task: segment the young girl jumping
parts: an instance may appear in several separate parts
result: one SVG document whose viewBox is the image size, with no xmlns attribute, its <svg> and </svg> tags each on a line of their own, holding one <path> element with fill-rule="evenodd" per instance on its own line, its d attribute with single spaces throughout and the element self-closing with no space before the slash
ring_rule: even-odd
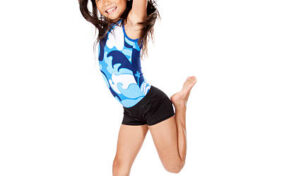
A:
<svg viewBox="0 0 284 176">
<path fill-rule="evenodd" d="M 90 0 L 92 5 L 91 13 L 88 8 L 88 0 L 79 0 L 80 10 L 83 16 L 87 21 L 92 23 L 98 30 L 97 42 L 99 43 L 98 48 L 98 57 L 100 70 L 108 88 L 114 97 L 122 104 L 124 111 L 124 115 L 118 136 L 117 148 L 115 157 L 113 161 L 113 167 L 112 172 L 114 176 L 128 176 L 135 158 L 141 147 L 147 132 L 149 129 L 163 165 L 167 171 L 177 173 L 182 169 L 185 163 L 186 155 L 186 108 L 189 95 L 192 88 L 196 82 L 195 76 L 191 76 L 186 79 L 181 90 L 174 94 L 169 98 L 163 91 L 146 81 L 143 76 L 140 60 L 147 49 L 147 39 L 153 32 L 153 27 L 159 14 L 154 0 Z"/>
</svg>

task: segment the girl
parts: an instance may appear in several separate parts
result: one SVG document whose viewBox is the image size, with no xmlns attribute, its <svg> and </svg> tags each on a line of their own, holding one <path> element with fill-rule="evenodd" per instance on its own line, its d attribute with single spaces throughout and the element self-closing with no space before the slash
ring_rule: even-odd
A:
<svg viewBox="0 0 284 176">
<path fill-rule="evenodd" d="M 119 133 L 116 154 L 114 159 L 112 172 L 114 176 L 124 176 L 129 175 L 131 167 L 135 158 L 141 147 L 147 132 L 149 128 L 163 166 L 167 171 L 177 173 L 182 169 L 185 163 L 186 153 L 186 108 L 187 102 L 190 92 L 196 81 L 195 75 L 188 77 L 184 83 L 182 89 L 169 98 L 163 91 L 152 85 L 144 79 L 141 69 L 140 58 L 147 49 L 147 40 L 148 36 L 152 36 L 154 23 L 159 15 L 154 0 L 90 0 L 92 4 L 92 13 L 88 8 L 88 0 L 79 0 L 80 10 L 84 18 L 95 26 L 98 30 L 97 42 L 99 43 L 98 48 L 98 55 L 100 70 L 109 90 L 115 98 L 122 104 L 124 111 L 124 115 Z"/>
</svg>

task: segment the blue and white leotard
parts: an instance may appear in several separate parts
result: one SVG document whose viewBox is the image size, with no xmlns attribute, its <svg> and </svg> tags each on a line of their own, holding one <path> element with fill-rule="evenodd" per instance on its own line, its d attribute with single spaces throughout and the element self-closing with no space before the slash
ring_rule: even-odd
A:
<svg viewBox="0 0 284 176">
<path fill-rule="evenodd" d="M 125 31 L 124 25 L 122 20 L 118 20 L 118 24 L 113 24 L 111 29 L 107 33 L 106 37 L 100 40 L 98 47 L 99 55 L 98 55 L 100 70 L 105 81 L 108 87 L 112 94 L 123 106 L 128 108 L 133 106 L 139 102 L 148 92 L 151 86 L 144 78 L 141 70 L 140 55 L 141 46 L 138 43 L 138 39 L 132 39 L 128 37 Z"/>
</svg>

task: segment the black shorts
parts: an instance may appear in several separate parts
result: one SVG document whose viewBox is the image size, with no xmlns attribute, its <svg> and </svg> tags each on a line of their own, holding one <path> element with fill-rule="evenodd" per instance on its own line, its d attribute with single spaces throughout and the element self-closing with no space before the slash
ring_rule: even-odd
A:
<svg viewBox="0 0 284 176">
<path fill-rule="evenodd" d="M 156 87 L 152 85 L 151 85 L 150 89 L 146 95 L 146 96 L 141 99 L 138 103 L 133 106 L 128 108 L 124 107 L 124 115 L 123 119 L 122 124 L 129 125 L 142 125 L 147 124 L 150 126 L 158 123 L 171 117 L 175 114 L 174 109 L 174 107 L 171 101 L 167 95 L 162 91 Z"/>
</svg>

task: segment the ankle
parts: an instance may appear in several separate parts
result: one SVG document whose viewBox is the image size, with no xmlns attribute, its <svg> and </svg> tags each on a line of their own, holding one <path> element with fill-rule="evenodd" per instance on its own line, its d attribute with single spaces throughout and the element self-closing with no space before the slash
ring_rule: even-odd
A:
<svg viewBox="0 0 284 176">
<path fill-rule="evenodd" d="M 186 102 L 177 102 L 179 103 L 174 103 L 175 109 L 178 109 L 179 111 L 182 110 L 186 110 Z"/>
</svg>

